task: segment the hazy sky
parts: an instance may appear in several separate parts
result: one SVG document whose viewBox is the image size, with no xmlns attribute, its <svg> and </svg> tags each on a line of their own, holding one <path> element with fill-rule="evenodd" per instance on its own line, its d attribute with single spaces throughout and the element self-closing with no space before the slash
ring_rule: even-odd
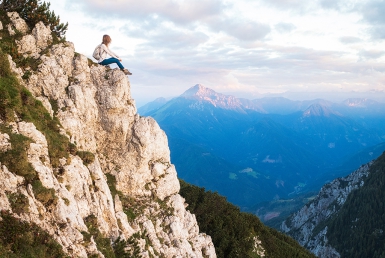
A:
<svg viewBox="0 0 385 258">
<path fill-rule="evenodd" d="M 69 22 L 67 40 L 74 42 L 77 51 L 90 57 L 95 47 L 101 40 L 103 34 L 109 34 L 112 39 L 111 49 L 122 57 L 123 63 L 133 74 L 130 78 L 133 96 L 139 106 L 158 97 L 167 97 L 179 95 L 193 85 L 200 83 L 219 92 L 252 98 L 260 97 L 259 93 L 312 92 L 314 97 L 332 93 L 336 96 L 344 92 L 377 92 L 376 96 L 385 96 L 385 1 L 369 0 L 169 0 L 51 0 L 51 8 L 60 16 L 62 21 Z"/>
</svg>

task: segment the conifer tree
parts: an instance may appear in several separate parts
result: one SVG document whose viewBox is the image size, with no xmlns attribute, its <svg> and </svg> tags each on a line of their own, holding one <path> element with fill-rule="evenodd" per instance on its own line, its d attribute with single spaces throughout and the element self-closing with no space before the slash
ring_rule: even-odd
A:
<svg viewBox="0 0 385 258">
<path fill-rule="evenodd" d="M 51 31 L 59 38 L 64 38 L 66 32 L 68 28 L 68 23 L 64 24 L 60 22 L 60 17 L 55 15 L 54 11 L 50 11 L 50 2 L 41 2 L 41 0 L 0 0 L 0 8 L 7 12 L 19 12 L 20 17 L 24 19 L 30 27 L 34 27 L 37 22 L 42 21 L 46 26 L 50 26 Z"/>
</svg>

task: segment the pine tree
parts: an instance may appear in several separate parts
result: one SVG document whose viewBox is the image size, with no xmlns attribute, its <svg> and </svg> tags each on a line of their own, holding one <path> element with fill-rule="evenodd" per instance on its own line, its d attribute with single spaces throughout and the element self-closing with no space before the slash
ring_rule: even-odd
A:
<svg viewBox="0 0 385 258">
<path fill-rule="evenodd" d="M 54 11 L 50 11 L 50 3 L 42 2 L 39 0 L 0 0 L 0 8 L 7 12 L 18 12 L 21 18 L 25 20 L 30 27 L 34 27 L 37 22 L 42 21 L 46 26 L 50 26 L 51 31 L 54 32 L 54 35 L 59 38 L 64 38 L 66 32 L 68 28 L 68 23 L 64 24 L 60 22 L 60 17 L 55 15 Z"/>
</svg>

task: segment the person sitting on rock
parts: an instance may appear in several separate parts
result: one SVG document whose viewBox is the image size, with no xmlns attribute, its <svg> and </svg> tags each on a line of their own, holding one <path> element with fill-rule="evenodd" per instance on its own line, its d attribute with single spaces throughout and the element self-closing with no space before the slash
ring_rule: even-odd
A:
<svg viewBox="0 0 385 258">
<path fill-rule="evenodd" d="M 133 74 L 126 69 L 124 67 L 121 63 L 122 59 L 108 48 L 111 42 L 112 41 L 110 36 L 108 35 L 103 35 L 102 43 L 96 47 L 96 48 L 93 55 L 96 60 L 97 60 L 99 64 L 106 66 L 110 64 L 116 63 L 123 72 L 127 75 L 131 75 Z M 111 58 L 107 58 L 107 54 L 111 56 Z"/>
</svg>

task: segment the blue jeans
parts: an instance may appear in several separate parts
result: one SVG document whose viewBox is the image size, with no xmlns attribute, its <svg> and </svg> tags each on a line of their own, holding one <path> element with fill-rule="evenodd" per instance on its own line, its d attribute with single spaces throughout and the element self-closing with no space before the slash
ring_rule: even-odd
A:
<svg viewBox="0 0 385 258">
<path fill-rule="evenodd" d="M 101 62 L 99 64 L 103 65 L 107 65 L 115 63 L 119 66 L 120 69 L 124 69 L 124 67 L 117 58 L 111 57 L 112 58 L 105 59 Z"/>
</svg>

